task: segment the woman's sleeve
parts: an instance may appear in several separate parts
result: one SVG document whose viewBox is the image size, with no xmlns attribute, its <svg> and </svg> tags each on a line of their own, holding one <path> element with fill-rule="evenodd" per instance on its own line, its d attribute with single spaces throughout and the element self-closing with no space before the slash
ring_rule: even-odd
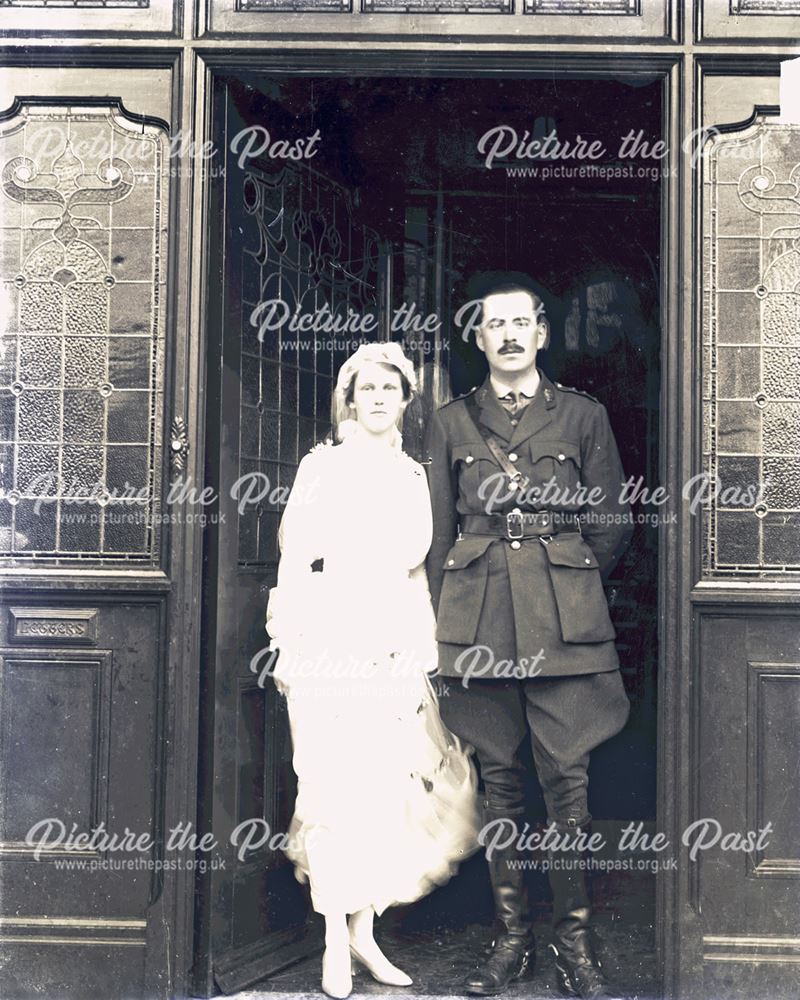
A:
<svg viewBox="0 0 800 1000">
<path fill-rule="evenodd" d="M 414 584 L 417 597 L 417 611 L 412 614 L 408 632 L 409 650 L 418 669 L 423 673 L 436 673 L 438 666 L 438 650 L 435 634 L 436 625 L 428 582 L 425 561 L 432 539 L 432 509 L 427 477 L 422 467 L 414 463 L 410 516 L 411 534 L 408 557 L 411 564 L 409 576 Z"/>
<path fill-rule="evenodd" d="M 317 452 L 306 455 L 300 462 L 294 483 L 279 526 L 278 537 L 280 556 L 276 586 L 270 592 L 267 608 L 266 629 L 273 639 L 272 648 L 278 648 L 287 640 L 299 634 L 303 624 L 304 599 L 312 582 L 312 563 L 322 557 L 319 528 L 322 499 L 322 456 Z"/>
<path fill-rule="evenodd" d="M 413 461 L 410 479 L 410 497 L 408 515 L 409 523 L 407 558 L 409 570 L 415 570 L 425 559 L 431 546 L 433 529 L 431 499 L 426 476 L 422 467 Z"/>
</svg>

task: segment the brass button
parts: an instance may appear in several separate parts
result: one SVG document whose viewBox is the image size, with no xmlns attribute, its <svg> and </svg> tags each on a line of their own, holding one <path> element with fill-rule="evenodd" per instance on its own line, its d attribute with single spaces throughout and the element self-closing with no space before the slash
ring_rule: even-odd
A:
<svg viewBox="0 0 800 1000">
<path fill-rule="evenodd" d="M 511 462 L 514 462 L 518 461 L 518 457 L 519 457 L 515 452 L 511 452 L 508 457 Z"/>
<path fill-rule="evenodd" d="M 448 559 L 448 565 L 454 565 L 454 559 L 450 559 L 449 561 Z"/>
<path fill-rule="evenodd" d="M 559 453 L 557 457 L 560 462 L 564 461 L 566 457 L 564 453 Z"/>
<path fill-rule="evenodd" d="M 592 564 L 591 563 L 591 559 L 588 557 L 585 558 L 585 563 L 588 565 Z"/>
<path fill-rule="evenodd" d="M 520 541 L 515 540 L 511 542 L 511 548 L 516 550 L 520 549 L 521 545 Z"/>
<path fill-rule="evenodd" d="M 515 418 L 514 418 L 510 420 L 511 425 L 515 427 L 517 426 L 518 422 L 519 421 Z"/>
<path fill-rule="evenodd" d="M 465 459 L 466 464 L 471 464 L 474 460 L 473 456 L 471 455 L 467 455 Z"/>
</svg>

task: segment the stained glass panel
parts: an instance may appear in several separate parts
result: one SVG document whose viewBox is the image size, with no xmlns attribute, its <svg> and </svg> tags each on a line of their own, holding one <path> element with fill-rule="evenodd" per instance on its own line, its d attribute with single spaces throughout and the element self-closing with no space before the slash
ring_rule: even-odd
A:
<svg viewBox="0 0 800 1000">
<path fill-rule="evenodd" d="M 398 13 L 439 14 L 450 13 L 471 14 L 513 13 L 514 5 L 513 0 L 362 0 L 362 8 L 365 13 Z"/>
<path fill-rule="evenodd" d="M 746 14 L 779 15 L 800 15 L 800 0 L 731 0 L 730 6 L 731 14 L 735 15 Z"/>
<path fill-rule="evenodd" d="M 800 572 L 800 545 L 796 536 L 800 517 L 800 286 L 800 127 L 761 118 L 741 132 L 711 135 L 705 147 L 703 161 L 703 411 L 704 430 L 703 467 L 709 486 L 703 508 L 704 539 L 703 560 L 705 576 L 760 575 Z"/>
<path fill-rule="evenodd" d="M 0 0 L 0 6 L 17 8 L 38 7 L 61 8 L 149 8 L 149 0 Z"/>
<path fill-rule="evenodd" d="M 164 322 L 163 308 L 167 212 L 166 133 L 153 125 L 131 122 L 113 106 L 29 104 L 0 125 L 2 168 L 0 259 L 3 304 L 0 334 L 0 441 L 7 442 L 0 452 L 0 556 L 16 562 L 51 564 L 153 563 L 158 560 Z"/>
<path fill-rule="evenodd" d="M 236 10 L 239 11 L 272 13 L 277 12 L 323 12 L 334 13 L 351 11 L 351 0 L 237 0 Z"/>
<path fill-rule="evenodd" d="M 641 0 L 525 0 L 525 13 L 540 14 L 585 15 L 630 15 L 635 16 L 641 14 L 640 5 Z"/>
</svg>

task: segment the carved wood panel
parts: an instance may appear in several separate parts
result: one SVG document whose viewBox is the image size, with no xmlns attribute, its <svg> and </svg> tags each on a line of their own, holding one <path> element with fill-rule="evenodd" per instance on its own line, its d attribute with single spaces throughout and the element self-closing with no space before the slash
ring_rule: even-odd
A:
<svg viewBox="0 0 800 1000">
<path fill-rule="evenodd" d="M 11 851 L 33 857 L 34 848 L 25 846 L 25 832 L 50 818 L 64 823 L 67 829 L 90 834 L 93 828 L 108 823 L 108 793 L 111 656 L 110 651 L 76 652 L 61 650 L 4 650 L 0 652 L 0 691 L 2 698 L 0 753 L 0 853 Z M 97 858 L 96 850 L 87 853 Z"/>
<path fill-rule="evenodd" d="M 797 637 L 800 621 L 794 614 L 743 610 L 739 613 L 705 610 L 699 617 L 697 680 L 695 689 L 694 726 L 697 734 L 692 763 L 694 809 L 685 831 L 690 859 L 692 903 L 701 925 L 706 997 L 747 998 L 757 995 L 789 998 L 793 993 L 800 948 L 795 916 L 800 875 L 800 847 L 796 819 L 800 805 L 800 782 L 797 765 L 800 748 L 800 663 L 797 656 Z"/>
</svg>

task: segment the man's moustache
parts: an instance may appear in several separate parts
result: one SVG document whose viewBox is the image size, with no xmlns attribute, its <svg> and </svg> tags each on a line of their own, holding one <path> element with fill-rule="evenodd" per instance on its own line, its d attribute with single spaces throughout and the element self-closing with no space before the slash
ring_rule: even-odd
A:
<svg viewBox="0 0 800 1000">
<path fill-rule="evenodd" d="M 501 354 L 520 353 L 524 353 L 524 349 L 520 345 L 514 344 L 509 344 L 499 349 L 498 353 Z"/>
</svg>

